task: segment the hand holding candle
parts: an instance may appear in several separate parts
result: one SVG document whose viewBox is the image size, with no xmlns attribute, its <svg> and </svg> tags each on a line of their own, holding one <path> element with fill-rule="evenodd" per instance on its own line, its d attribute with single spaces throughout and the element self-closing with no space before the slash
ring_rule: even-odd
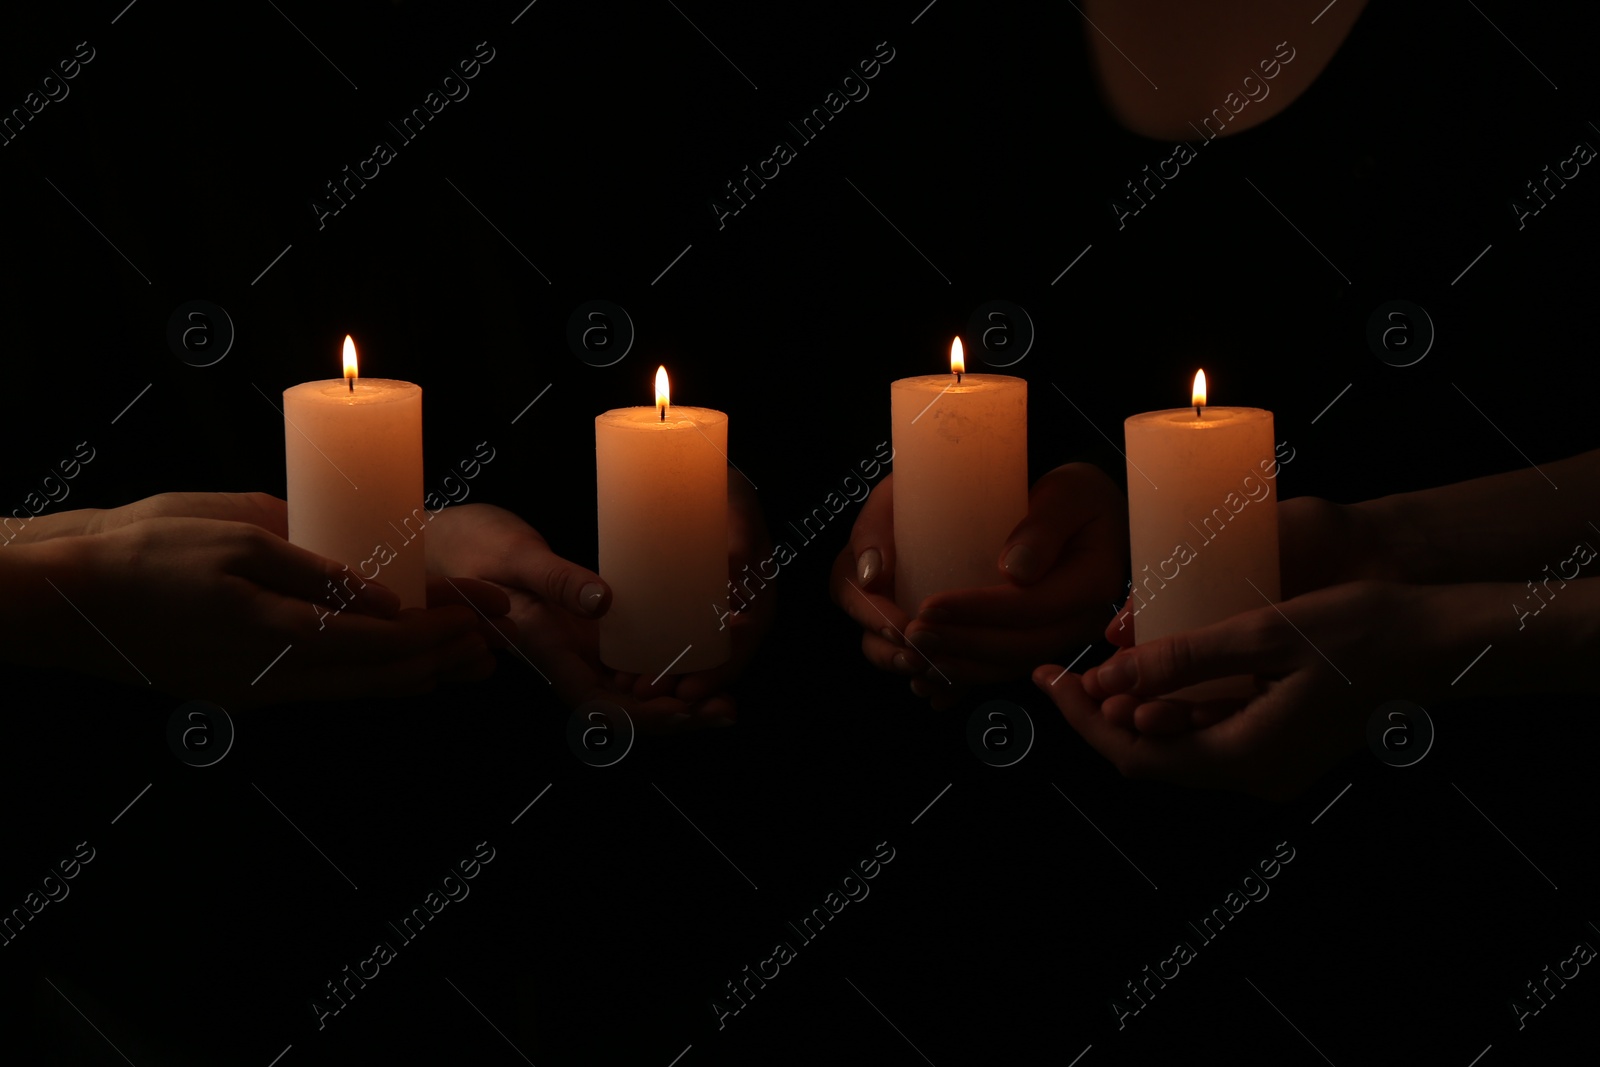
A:
<svg viewBox="0 0 1600 1067">
<path fill-rule="evenodd" d="M 1110 477 L 1092 463 L 1067 463 L 1043 475 L 1030 491 L 1028 515 L 1012 530 L 999 553 L 990 585 L 934 594 L 913 617 L 882 592 L 894 588 L 895 555 L 892 500 L 896 475 L 889 475 L 873 489 L 854 524 L 849 542 L 836 560 L 829 584 L 834 601 L 862 627 L 862 653 L 877 668 L 910 677 L 912 690 L 939 710 L 956 702 L 964 685 L 1024 678 L 1039 663 L 1074 654 L 1098 639 L 1105 626 L 1106 605 L 1122 594 L 1128 543 L 1126 498 Z"/>
<path fill-rule="evenodd" d="M 771 590 L 726 620 L 734 651 L 728 663 L 703 671 L 657 678 L 659 671 L 646 675 L 617 674 L 600 662 L 598 618 L 610 608 L 609 591 L 598 574 L 557 555 L 539 532 L 516 515 L 493 505 L 475 503 L 444 509 L 429 527 L 428 543 L 430 566 L 435 573 L 468 576 L 497 585 L 508 597 L 519 650 L 549 682 L 562 702 L 574 708 L 598 701 L 624 710 L 643 733 L 731 725 L 738 708 L 726 689 L 753 655 L 773 616 L 775 591 Z M 772 555 L 771 543 L 754 496 L 741 476 L 729 477 L 728 572 Z"/>
<path fill-rule="evenodd" d="M 1483 586 L 1415 585 L 1363 580 L 1323 587 L 1274 606 L 1265 605 L 1197 629 L 1138 644 L 1078 677 L 1053 664 L 1042 667 L 1032 677 L 1079 733 L 1127 777 L 1244 791 L 1275 802 L 1292 800 L 1350 754 L 1365 747 L 1367 726 L 1375 707 L 1401 693 L 1428 706 L 1451 695 L 1451 672 L 1482 648 Z M 1240 707 L 1168 697 L 1223 678 L 1242 668 L 1269 680 Z"/>
<path fill-rule="evenodd" d="M 510 512 L 483 503 L 445 509 L 430 526 L 429 563 L 434 572 L 467 575 L 497 585 L 509 599 L 519 649 L 571 707 L 600 702 L 623 710 L 646 732 L 732 724 L 736 708 L 725 688 L 749 659 L 771 620 L 775 592 L 769 592 L 746 611 L 729 614 L 726 590 L 730 571 L 771 554 L 770 541 L 753 494 L 732 483 L 725 455 L 727 418 L 719 412 L 671 405 L 664 368 L 659 371 L 656 406 L 608 412 L 596 419 L 601 575 L 558 556 L 537 530 Z M 624 623 L 608 633 L 609 619 Z"/>
<path fill-rule="evenodd" d="M 925 390 L 920 403 L 903 405 L 895 398 L 896 472 L 884 478 L 866 500 L 829 579 L 833 600 L 861 626 L 863 656 L 880 669 L 910 677 L 912 692 L 931 699 L 936 710 L 954 703 L 964 685 L 1024 677 L 1032 667 L 1071 646 L 1094 640 L 1104 626 L 1105 604 L 1121 592 L 1127 545 L 1126 502 L 1113 481 L 1090 463 L 1068 463 L 1045 474 L 1029 491 L 1026 480 L 1025 386 L 1018 379 L 966 375 L 958 342 L 952 345 L 952 374 L 895 386 Z M 952 463 L 922 463 L 935 508 L 944 470 L 962 470 L 964 447 L 973 457 L 964 481 L 979 485 L 975 512 L 989 506 L 982 494 L 988 488 L 1002 491 L 1004 522 L 989 512 L 975 518 L 962 511 L 925 522 L 926 499 L 906 508 L 901 499 L 907 475 L 906 444 L 922 458 L 942 446 L 957 456 Z M 935 553 L 946 552 L 979 525 L 991 525 L 978 544 L 961 550 L 974 561 L 959 583 L 921 593 L 914 577 L 901 580 L 909 544 L 915 570 L 919 539 Z M 950 400 L 966 401 L 965 416 L 990 396 L 1008 396 L 1016 401 L 982 428 L 1000 427 L 1003 445 L 995 449 L 989 436 L 952 418 L 943 427 L 956 441 L 934 433 L 933 450 L 915 437 Z M 956 390 L 999 380 L 1000 391 L 961 395 Z"/>
</svg>

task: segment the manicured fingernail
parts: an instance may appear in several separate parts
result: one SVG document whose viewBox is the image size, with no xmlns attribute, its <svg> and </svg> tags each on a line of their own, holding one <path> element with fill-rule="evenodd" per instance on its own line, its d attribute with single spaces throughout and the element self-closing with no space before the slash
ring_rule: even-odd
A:
<svg viewBox="0 0 1600 1067">
<path fill-rule="evenodd" d="M 665 724 L 674 727 L 690 720 L 692 716 L 687 713 L 676 713 L 665 718 Z"/>
<path fill-rule="evenodd" d="M 916 673 L 917 669 L 911 662 L 906 653 L 902 652 L 898 652 L 893 656 L 892 664 L 897 671 L 903 674 L 912 674 Z"/>
<path fill-rule="evenodd" d="M 863 586 L 870 585 L 881 569 L 882 563 L 881 553 L 875 548 L 868 548 L 858 558 L 858 573 L 859 583 Z"/>
<path fill-rule="evenodd" d="M 1016 544 L 1005 555 L 1002 562 L 1003 569 L 1011 576 L 1025 582 L 1035 580 L 1039 575 L 1040 567 L 1037 554 L 1027 544 Z"/>
<path fill-rule="evenodd" d="M 916 649 L 926 655 L 939 653 L 943 645 L 943 641 L 939 635 L 932 631 L 923 630 L 913 635 L 908 635 L 908 639 Z"/>
<path fill-rule="evenodd" d="M 1119 693 L 1132 688 L 1137 682 L 1137 671 L 1132 656 L 1118 655 L 1109 659 L 1096 669 L 1096 681 L 1101 689 L 1109 694 Z"/>
<path fill-rule="evenodd" d="M 582 589 L 579 596 L 580 606 L 585 614 L 592 615 L 596 612 L 605 595 L 605 587 L 598 583 L 588 583 Z"/>
<path fill-rule="evenodd" d="M 930 694 L 931 690 L 927 682 L 921 678 L 913 678 L 910 683 L 910 687 L 914 695 L 924 698 Z"/>
<path fill-rule="evenodd" d="M 885 639 L 897 644 L 901 643 L 899 637 L 893 629 L 889 627 L 885 627 L 880 632 Z"/>
</svg>

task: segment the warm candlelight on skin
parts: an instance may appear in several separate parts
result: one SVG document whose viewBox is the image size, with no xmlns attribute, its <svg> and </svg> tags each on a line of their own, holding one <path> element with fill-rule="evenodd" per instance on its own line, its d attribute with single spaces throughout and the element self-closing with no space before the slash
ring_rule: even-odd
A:
<svg viewBox="0 0 1600 1067">
<path fill-rule="evenodd" d="M 1028 513 L 1028 489 L 1026 415 L 1027 384 L 1021 377 L 965 373 L 963 345 L 957 336 L 950 348 L 950 374 L 925 375 L 893 381 L 891 388 L 894 475 L 895 601 L 913 615 L 926 597 L 943 591 L 1003 584 L 999 554 L 1012 530 Z"/>
<path fill-rule="evenodd" d="M 1195 375 L 1190 407 L 1135 415 L 1125 421 L 1132 576 L 1128 607 L 1137 644 L 1205 626 L 1225 618 L 1275 602 L 1280 598 L 1275 451 L 1272 412 L 1254 408 L 1208 407 L 1206 377 L 1202 370 Z M 1171 695 L 1194 700 L 1249 696 L 1253 680 L 1242 676 L 1191 687 Z"/>
<path fill-rule="evenodd" d="M 346 565 L 359 579 L 378 580 L 398 595 L 404 608 L 426 607 L 426 575 L 422 531 L 428 519 L 423 502 L 421 389 L 413 383 L 375 378 L 359 378 L 355 343 L 348 335 L 343 342 L 343 378 L 299 384 L 284 391 L 288 534 L 290 542 Z"/>
<path fill-rule="evenodd" d="M 662 366 L 655 376 L 655 406 L 609 410 L 595 419 L 599 542 L 598 571 L 613 590 L 612 606 L 599 622 L 599 653 L 605 666 L 655 679 L 663 673 L 682 674 L 722 665 L 731 655 L 731 630 L 726 626 L 728 573 L 727 414 L 710 409 L 670 404 L 667 374 Z"/>
</svg>

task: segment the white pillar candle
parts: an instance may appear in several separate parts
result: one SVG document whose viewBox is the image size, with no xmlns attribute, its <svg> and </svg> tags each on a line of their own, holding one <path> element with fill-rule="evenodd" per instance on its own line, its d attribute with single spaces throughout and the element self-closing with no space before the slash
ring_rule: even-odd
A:
<svg viewBox="0 0 1600 1067">
<path fill-rule="evenodd" d="M 344 564 L 359 578 L 379 581 L 399 597 L 403 608 L 426 607 L 426 571 L 422 532 L 427 516 L 423 510 L 422 389 L 411 382 L 356 377 L 354 342 L 345 338 L 345 378 L 299 384 L 284 391 L 288 534 L 290 542 Z M 360 586 L 356 583 L 336 591 L 341 601 Z"/>
<path fill-rule="evenodd" d="M 1125 422 L 1132 580 L 1129 604 L 1136 641 L 1141 644 L 1278 602 L 1280 596 L 1275 449 L 1273 412 L 1255 408 L 1206 407 L 1204 372 L 1196 375 L 1193 406 L 1131 416 Z M 1238 677 L 1190 687 L 1171 695 L 1193 700 L 1246 696 L 1254 689 L 1250 678 Z"/>
<path fill-rule="evenodd" d="M 924 599 L 938 592 L 1004 584 L 999 558 L 1007 537 L 1028 512 L 1026 381 L 1013 375 L 965 374 L 960 339 L 954 339 L 951 356 L 952 373 L 899 379 L 891 384 L 894 485 L 893 494 L 895 601 L 914 616 Z"/>
<path fill-rule="evenodd" d="M 726 627 L 728 574 L 727 415 L 713 409 L 670 405 L 664 367 L 657 371 L 657 406 L 611 409 L 595 419 L 598 500 L 599 572 L 612 589 L 612 605 L 599 622 L 599 650 L 602 663 L 614 669 L 654 678 L 666 672 L 681 674 L 720 666 L 731 656 L 731 631 Z"/>
</svg>

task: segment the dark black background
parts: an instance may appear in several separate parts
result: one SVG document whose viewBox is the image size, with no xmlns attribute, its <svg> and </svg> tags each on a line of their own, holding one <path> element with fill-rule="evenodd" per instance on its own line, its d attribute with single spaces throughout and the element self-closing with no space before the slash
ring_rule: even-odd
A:
<svg viewBox="0 0 1600 1067">
<path fill-rule="evenodd" d="M 82 440 L 98 450 L 63 506 L 111 506 L 166 489 L 284 491 L 281 416 L 261 394 L 336 374 L 339 340 L 356 335 L 365 373 L 424 385 L 430 488 L 486 439 L 498 450 L 470 497 L 516 509 L 573 560 L 594 563 L 593 415 L 648 400 L 655 365 L 668 364 L 677 400 L 731 413 L 730 456 L 753 481 L 773 531 L 809 512 L 888 437 L 887 382 L 937 369 L 975 307 L 998 298 L 1026 307 L 1038 336 L 1025 359 L 1034 475 L 1072 457 L 1094 457 L 1121 479 L 1120 419 L 1182 402 L 1195 366 L 1207 368 L 1215 402 L 1267 406 L 1296 454 L 1280 488 L 1347 502 L 1550 461 L 1596 446 L 1590 267 L 1597 196 L 1588 167 L 1520 230 L 1509 203 L 1526 181 L 1600 137 L 1590 37 L 1565 9 L 1446 5 L 1424 14 L 1369 9 L 1314 88 L 1264 127 L 1212 143 L 1120 230 L 1108 201 L 1172 148 L 1120 130 L 1096 96 L 1078 12 L 917 0 L 903 5 L 505 5 L 111 3 L 5 18 L 0 107 L 9 110 L 85 39 L 96 57 L 0 154 L 1 511 L 8 513 Z M 1140 1062 L 1181 1053 L 1248 1063 L 1444 1062 L 1539 1062 L 1581 1040 L 1596 1003 L 1589 968 L 1519 1033 L 1507 1002 L 1595 930 L 1593 706 L 1544 697 L 1430 708 L 1440 733 L 1426 761 L 1398 771 L 1361 752 L 1290 805 L 1123 781 L 1029 684 L 986 690 L 940 714 L 861 660 L 855 627 L 827 601 L 825 573 L 848 532 L 849 511 L 782 574 L 779 623 L 738 688 L 738 728 L 639 744 L 614 768 L 585 767 L 566 746 L 567 713 L 522 661 L 506 657 L 491 681 L 397 704 L 292 706 L 238 717 L 235 748 L 213 768 L 184 767 L 165 745 L 175 698 L 13 669 L 5 678 L 4 909 L 85 839 L 97 857 L 1 954 L 0 1041 L 64 1063 L 309 1063 L 403 1055 L 412 1062 L 566 1063 L 933 1062 Z M 1110 1002 L 1281 840 L 1297 850 L 1271 888 L 1119 1032 Z M 309 1003 L 481 840 L 497 851 L 471 888 L 319 1031 Z M 853 904 L 720 1031 L 710 1004 L 882 841 L 896 856 Z M 1028 758 L 1002 770 L 975 759 L 965 729 L 978 700 L 1017 701 L 1038 729 Z M 1366 344 L 1368 316 L 1394 298 L 1426 307 L 1439 336 L 1422 363 L 1396 369 Z M 565 340 L 572 310 L 595 298 L 626 307 L 638 338 L 616 366 L 586 366 Z M 238 334 L 220 364 L 189 367 L 165 340 L 173 309 L 197 298 L 225 307 Z M 485 40 L 495 52 L 469 89 L 405 146 L 386 128 Z M 812 144 L 787 131 L 884 40 L 895 56 Z M 783 138 L 799 156 L 720 229 L 710 201 Z M 311 201 L 382 138 L 398 156 L 319 228 Z M 1317 0 L 1285 6 L 1277 37 L 1298 44 L 1320 33 Z"/>
</svg>

